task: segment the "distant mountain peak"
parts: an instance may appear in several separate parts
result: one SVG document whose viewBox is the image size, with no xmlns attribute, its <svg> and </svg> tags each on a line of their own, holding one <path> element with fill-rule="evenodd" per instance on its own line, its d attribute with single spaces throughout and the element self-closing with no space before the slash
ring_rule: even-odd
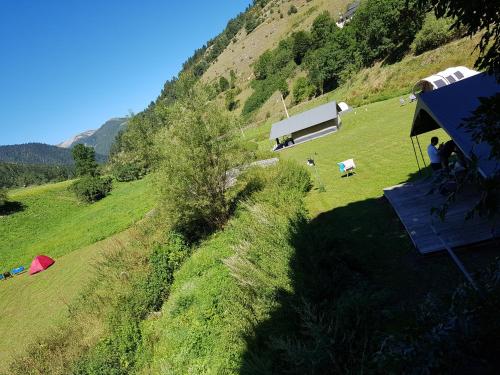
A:
<svg viewBox="0 0 500 375">
<path fill-rule="evenodd" d="M 80 133 L 69 139 L 56 145 L 61 148 L 70 148 L 79 143 L 93 147 L 98 154 L 109 155 L 110 149 L 117 136 L 118 132 L 124 128 L 128 122 L 129 118 L 127 117 L 114 117 L 105 122 L 98 130 L 90 130 Z"/>
<path fill-rule="evenodd" d="M 75 143 L 84 138 L 92 136 L 96 131 L 97 130 L 87 130 L 72 137 L 56 145 L 58 147 L 65 148 L 69 148 Z"/>
</svg>

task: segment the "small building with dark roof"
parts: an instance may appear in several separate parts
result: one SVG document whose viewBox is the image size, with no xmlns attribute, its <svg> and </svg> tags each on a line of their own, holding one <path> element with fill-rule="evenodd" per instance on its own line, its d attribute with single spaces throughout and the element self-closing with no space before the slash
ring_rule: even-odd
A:
<svg viewBox="0 0 500 375">
<path fill-rule="evenodd" d="M 272 125 L 269 140 L 278 140 L 283 137 L 291 138 L 295 144 L 300 143 L 317 138 L 337 131 L 340 124 L 340 119 L 337 113 L 341 110 L 335 101 L 332 101 L 283 120 Z"/>
</svg>

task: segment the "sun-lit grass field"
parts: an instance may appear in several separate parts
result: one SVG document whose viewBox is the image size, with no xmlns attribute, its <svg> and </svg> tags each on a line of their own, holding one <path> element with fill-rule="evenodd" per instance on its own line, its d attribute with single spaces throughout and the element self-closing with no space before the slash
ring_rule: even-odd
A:
<svg viewBox="0 0 500 375">
<path fill-rule="evenodd" d="M 138 220 L 153 206 L 153 197 L 147 179 L 128 183 L 122 183 L 114 182 L 114 188 L 110 195 L 104 199 L 91 205 L 80 203 L 67 188 L 71 182 L 64 182 L 17 190 L 10 192 L 9 197 L 10 201 L 17 202 L 18 207 L 16 211 L 4 216 L 0 216 L 0 271 L 4 272 L 21 265 L 28 266 L 35 255 L 44 254 L 54 258 L 62 256 L 72 251 L 99 241 L 125 229 Z"/>
<path fill-rule="evenodd" d="M 2 315 L 0 322 L 0 331 L 2 335 L 0 342 L 0 374 L 5 369 L 14 356 L 23 353 L 25 347 L 38 337 L 42 337 L 67 318 L 68 308 L 94 276 L 94 266 L 101 258 L 102 254 L 126 243 L 130 238 L 127 230 L 107 239 L 71 252 L 61 257 L 56 258 L 56 263 L 45 271 L 35 275 L 31 276 L 26 272 L 11 279 L 0 282 L 0 308 Z M 94 328 L 89 326 L 89 330 Z"/>
<path fill-rule="evenodd" d="M 26 345 L 50 330 L 67 316 L 68 308 L 94 275 L 94 264 L 101 259 L 102 254 L 126 243 L 129 239 L 127 228 L 144 217 L 145 213 L 152 209 L 154 197 L 151 190 L 149 179 L 125 183 L 114 183 L 114 189 L 109 196 L 92 205 L 79 203 L 67 188 L 71 182 L 65 182 L 12 191 L 9 195 L 10 202 L 16 202 L 17 209 L 0 218 L 0 267 L 3 272 L 22 264 L 27 268 L 35 255 L 44 254 L 54 258 L 57 262 L 44 272 L 31 276 L 27 272 L 9 279 L 0 281 L 0 310 L 2 314 L 0 321 L 0 331 L 2 335 L 0 342 L 0 372 L 4 369 L 13 355 L 21 353 Z"/>
</svg>

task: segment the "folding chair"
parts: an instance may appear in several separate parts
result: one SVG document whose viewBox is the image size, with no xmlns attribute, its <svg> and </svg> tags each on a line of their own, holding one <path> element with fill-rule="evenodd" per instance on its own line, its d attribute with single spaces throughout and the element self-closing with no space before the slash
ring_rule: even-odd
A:
<svg viewBox="0 0 500 375">
<path fill-rule="evenodd" d="M 353 159 L 348 159 L 344 161 L 336 164 L 339 166 L 339 172 L 341 173 L 341 177 L 344 177 L 344 174 L 346 174 L 346 178 L 347 176 L 348 178 L 350 173 L 355 173 L 356 166 Z"/>
</svg>

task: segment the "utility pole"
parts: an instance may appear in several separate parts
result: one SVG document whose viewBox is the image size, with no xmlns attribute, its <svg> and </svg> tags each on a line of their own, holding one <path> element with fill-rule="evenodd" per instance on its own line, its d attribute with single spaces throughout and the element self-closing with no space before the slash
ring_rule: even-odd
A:
<svg viewBox="0 0 500 375">
<path fill-rule="evenodd" d="M 290 117 L 285 103 L 284 98 L 282 93 L 280 92 L 281 99 L 284 107 L 285 112 L 287 116 L 288 119 Z"/>
</svg>

